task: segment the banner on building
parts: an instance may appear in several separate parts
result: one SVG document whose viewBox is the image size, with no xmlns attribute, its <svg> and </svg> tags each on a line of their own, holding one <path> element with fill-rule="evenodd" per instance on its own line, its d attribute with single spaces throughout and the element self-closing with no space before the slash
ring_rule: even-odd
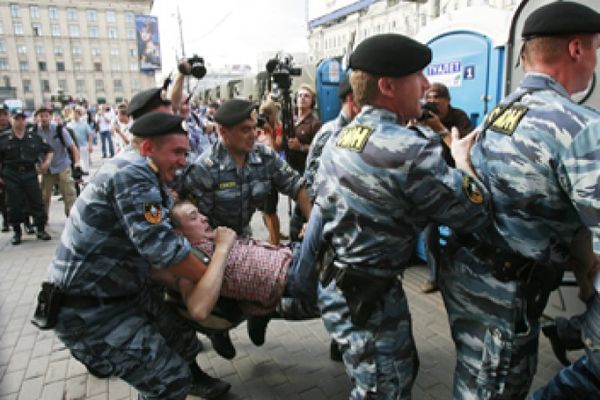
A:
<svg viewBox="0 0 600 400">
<path fill-rule="evenodd" d="M 158 28 L 158 22 L 157 17 L 146 15 L 136 15 L 135 18 L 137 38 L 138 56 L 140 64 L 140 70 L 152 70 L 161 69 L 160 44 Z"/>
</svg>

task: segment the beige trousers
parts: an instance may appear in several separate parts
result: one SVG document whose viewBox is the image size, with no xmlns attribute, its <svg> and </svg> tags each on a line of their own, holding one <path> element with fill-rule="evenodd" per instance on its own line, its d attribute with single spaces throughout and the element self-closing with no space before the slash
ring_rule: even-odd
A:
<svg viewBox="0 0 600 400">
<path fill-rule="evenodd" d="M 71 175 L 71 168 L 68 168 L 57 174 L 46 173 L 42 175 L 41 184 L 41 189 L 45 212 L 48 217 L 49 213 L 49 209 L 53 186 L 58 182 L 59 190 L 63 198 L 66 216 L 68 216 L 71 208 L 75 201 L 76 197 L 74 182 Z"/>
</svg>

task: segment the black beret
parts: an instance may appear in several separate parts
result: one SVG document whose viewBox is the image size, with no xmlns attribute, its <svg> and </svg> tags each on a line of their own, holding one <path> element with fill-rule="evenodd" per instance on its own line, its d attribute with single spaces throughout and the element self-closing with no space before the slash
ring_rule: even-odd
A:
<svg viewBox="0 0 600 400">
<path fill-rule="evenodd" d="M 529 15 L 525 21 L 522 32 L 522 38 L 527 39 L 534 37 L 569 34 L 578 33 L 596 33 L 600 32 L 600 14 L 589 7 L 577 3 L 564 1 L 566 2 L 554 2 L 537 9 Z"/>
<path fill-rule="evenodd" d="M 372 36 L 361 42 L 350 56 L 349 65 L 350 69 L 364 71 L 377 76 L 392 77 L 399 77 L 411 74 L 421 70 L 430 63 L 432 56 L 431 49 L 425 45 L 410 38 L 402 35 L 389 33 Z"/>
<path fill-rule="evenodd" d="M 132 116 L 134 118 L 138 118 L 147 112 L 156 107 L 163 105 L 167 105 L 171 104 L 170 100 L 166 96 L 165 90 L 161 87 L 159 88 L 151 88 L 138 93 L 132 98 L 127 108 L 127 114 Z"/>
<path fill-rule="evenodd" d="M 216 122 L 224 126 L 233 126 L 243 121 L 248 118 L 255 118 L 257 105 L 249 101 L 238 99 L 234 99 L 225 102 L 220 106 L 215 114 L 214 118 Z"/>
<path fill-rule="evenodd" d="M 160 112 L 152 112 L 146 114 L 135 120 L 130 129 L 130 132 L 137 137 L 148 138 L 162 136 L 175 133 L 182 134 L 187 134 L 187 126 L 183 118 L 172 114 Z"/>
<path fill-rule="evenodd" d="M 343 101 L 347 94 L 352 93 L 352 88 L 350 84 L 349 78 L 349 74 L 347 72 L 342 78 L 338 87 L 338 94 L 339 98 Z"/>
</svg>

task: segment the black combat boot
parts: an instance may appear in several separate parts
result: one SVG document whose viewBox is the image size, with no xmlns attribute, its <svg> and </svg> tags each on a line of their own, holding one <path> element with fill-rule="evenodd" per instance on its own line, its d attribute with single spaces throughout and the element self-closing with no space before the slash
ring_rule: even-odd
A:
<svg viewBox="0 0 600 400">
<path fill-rule="evenodd" d="M 236 350 L 230 338 L 228 330 L 222 333 L 210 334 L 207 335 L 210 340 L 214 350 L 222 357 L 226 359 L 233 359 L 236 355 Z"/>
<path fill-rule="evenodd" d="M 273 316 L 271 314 L 266 316 L 252 316 L 248 318 L 247 325 L 247 330 L 249 337 L 253 344 L 257 346 L 262 346 L 265 341 L 265 337 L 267 326 Z"/>
<path fill-rule="evenodd" d="M 223 395 L 229 391 L 231 387 L 230 384 L 217 378 L 212 377 L 201 370 L 197 364 L 191 362 L 190 367 L 192 375 L 192 384 L 189 391 L 190 395 L 198 396 L 207 399 L 214 399 Z"/>
<path fill-rule="evenodd" d="M 43 225 L 37 227 L 37 233 L 36 235 L 38 239 L 46 241 L 51 240 L 51 236 L 46 232 Z"/>
<path fill-rule="evenodd" d="M 4 209 L 2 212 L 3 222 L 1 231 L 3 232 L 7 232 L 9 231 L 8 218 L 7 213 Z"/>
<path fill-rule="evenodd" d="M 20 224 L 14 224 L 13 227 L 14 234 L 12 239 L 11 242 L 12 245 L 19 245 L 21 242 L 22 231 L 21 230 Z"/>
</svg>

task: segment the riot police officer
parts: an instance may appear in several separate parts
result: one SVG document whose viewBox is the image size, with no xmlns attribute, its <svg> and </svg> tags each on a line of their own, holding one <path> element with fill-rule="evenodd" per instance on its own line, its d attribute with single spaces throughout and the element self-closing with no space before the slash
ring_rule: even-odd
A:
<svg viewBox="0 0 600 400">
<path fill-rule="evenodd" d="M 584 90 L 592 79 L 600 43 L 600 14 L 585 5 L 565 1 L 551 3 L 532 12 L 523 24 L 521 61 L 526 73 L 518 88 L 506 98 L 486 117 L 479 140 L 471 151 L 472 165 L 492 195 L 494 221 L 485 232 L 475 237 L 457 237 L 458 246 L 448 251 L 452 258 L 441 272 L 441 286 L 457 351 L 457 365 L 454 378 L 454 399 L 522 399 L 527 396 L 537 365 L 539 320 L 550 293 L 561 281 L 563 263 L 567 261 L 571 244 L 579 231 L 589 228 L 599 234 L 597 178 L 598 164 L 597 148 L 598 133 L 588 129 L 591 122 L 600 120 L 600 113 L 572 101 L 571 95 Z M 576 381 L 577 390 L 568 395 L 541 398 L 597 398 L 599 392 L 597 379 L 587 387 L 589 395 L 583 395 L 585 378 Z M 597 322 L 589 326 L 596 342 L 590 342 L 590 348 L 598 348 Z M 590 315 L 598 316 L 597 305 Z"/>
<path fill-rule="evenodd" d="M 6 200 L 5 185 L 0 183 L 0 213 L 3 219 L 1 228 L 2 232 L 8 232 L 9 230 Z M 11 130 L 8 113 L 8 107 L 3 103 L 0 107 L 0 137 L 4 135 L 10 134 Z"/>
<path fill-rule="evenodd" d="M 0 162 L 2 170 L 2 176 L 6 189 L 8 209 L 8 220 L 13 227 L 14 233 L 11 243 L 15 245 L 21 244 L 21 223 L 28 219 L 28 215 L 23 208 L 28 204 L 28 211 L 33 217 L 34 223 L 37 228 L 37 238 L 44 240 L 51 240 L 50 236 L 44 229 L 47 218 L 43 208 L 41 192 L 37 176 L 47 171 L 53 156 L 53 150 L 38 134 L 26 132 L 25 115 L 22 111 L 16 110 L 13 114 L 12 132 L 0 137 Z"/>
<path fill-rule="evenodd" d="M 342 351 L 344 363 L 353 383 L 351 399 L 409 399 L 418 368 L 418 361 L 407 302 L 399 276 L 407 266 L 419 233 L 429 220 L 447 224 L 457 230 L 470 231 L 488 224 L 488 197 L 483 187 L 476 179 L 467 161 L 468 148 L 473 139 L 472 135 L 460 141 L 457 130 L 453 130 L 453 152 L 458 169 L 450 168 L 443 159 L 439 135 L 405 127 L 406 123 L 421 114 L 420 100 L 429 85 L 422 70 L 431 61 L 431 49 L 403 35 L 385 34 L 370 37 L 359 44 L 350 58 L 351 73 L 350 78 L 355 102 L 361 107 L 360 113 L 325 147 L 321 157 L 316 202 L 323 210 L 324 236 L 333 249 L 334 261 L 326 266 L 321 276 L 319 303 L 325 326 Z"/>
<path fill-rule="evenodd" d="M 189 242 L 174 232 L 168 216 L 174 201 L 167 191 L 166 184 L 175 178 L 176 171 L 184 166 L 189 145 L 183 120 L 177 116 L 160 112 L 152 112 L 137 119 L 131 127 L 133 135 L 132 150 L 123 152 L 103 165 L 79 196 L 68 219 L 49 271 L 49 281 L 37 298 L 49 307 L 38 307 L 37 320 L 45 328 L 54 328 L 57 335 L 78 359 L 97 377 L 118 376 L 134 386 L 145 399 L 184 399 L 188 393 L 208 398 L 220 396 L 229 390 L 230 385 L 203 372 L 196 363 L 196 357 L 201 348 L 195 332 L 163 300 L 150 286 L 150 277 L 161 278 L 161 269 L 179 277 L 172 285 L 179 289 L 185 300 L 197 285 L 201 286 L 197 304 L 190 312 L 197 319 L 204 319 L 217 300 L 228 253 L 236 237 L 231 230 L 223 230 L 208 268 L 192 254 Z M 60 302 L 52 301 L 52 295 L 63 292 Z"/>
</svg>

